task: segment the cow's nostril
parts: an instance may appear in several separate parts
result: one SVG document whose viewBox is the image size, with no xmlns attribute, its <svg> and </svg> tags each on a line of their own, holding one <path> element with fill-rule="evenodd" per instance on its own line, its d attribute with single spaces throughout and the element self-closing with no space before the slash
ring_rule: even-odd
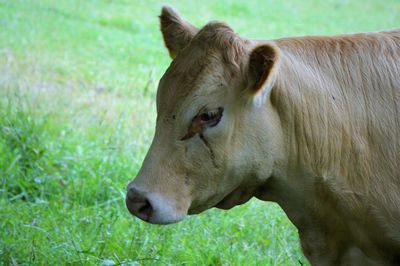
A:
<svg viewBox="0 0 400 266">
<path fill-rule="evenodd" d="M 146 199 L 144 203 L 143 201 L 143 206 L 140 207 L 138 211 L 141 214 L 145 216 L 150 216 L 152 213 L 153 209 L 149 201 L 147 200 Z"/>
<path fill-rule="evenodd" d="M 131 214 L 132 214 L 143 220 L 148 221 L 149 221 L 150 218 L 153 212 L 153 208 L 149 200 L 138 191 L 136 189 L 132 188 L 128 191 L 126 198 L 126 205 Z"/>
</svg>

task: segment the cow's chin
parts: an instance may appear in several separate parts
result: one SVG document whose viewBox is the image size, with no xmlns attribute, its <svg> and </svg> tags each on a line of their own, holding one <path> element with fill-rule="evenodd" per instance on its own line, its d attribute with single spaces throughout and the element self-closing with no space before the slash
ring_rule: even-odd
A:
<svg viewBox="0 0 400 266">
<path fill-rule="evenodd" d="M 250 200 L 253 196 L 253 193 L 249 191 L 245 190 L 237 189 L 229 194 L 218 203 L 213 207 L 215 207 L 221 209 L 227 210 L 239 205 L 243 204 Z"/>
<path fill-rule="evenodd" d="M 211 204 L 210 203 L 195 207 L 191 207 L 188 212 L 189 215 L 198 214 L 206 210 L 214 207 L 217 208 L 227 210 L 239 205 L 243 204 L 250 200 L 253 196 L 253 191 L 239 189 L 239 188 L 226 195 L 222 200 L 217 200 L 217 201 Z"/>
</svg>

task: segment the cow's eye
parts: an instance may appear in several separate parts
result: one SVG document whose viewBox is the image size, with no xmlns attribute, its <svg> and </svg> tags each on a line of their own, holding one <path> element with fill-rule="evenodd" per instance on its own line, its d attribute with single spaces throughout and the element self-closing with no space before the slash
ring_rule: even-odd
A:
<svg viewBox="0 0 400 266">
<path fill-rule="evenodd" d="M 220 121 L 222 117 L 223 111 L 223 107 L 219 107 L 219 108 L 212 110 L 207 110 L 201 111 L 194 117 L 186 135 L 180 139 L 182 140 L 186 140 L 192 137 L 198 133 L 200 133 L 206 128 L 216 126 Z"/>
<path fill-rule="evenodd" d="M 214 110 L 208 111 L 201 113 L 197 116 L 203 125 L 210 127 L 217 125 L 221 119 L 223 111 L 223 109 L 224 108 L 220 107 Z"/>
</svg>

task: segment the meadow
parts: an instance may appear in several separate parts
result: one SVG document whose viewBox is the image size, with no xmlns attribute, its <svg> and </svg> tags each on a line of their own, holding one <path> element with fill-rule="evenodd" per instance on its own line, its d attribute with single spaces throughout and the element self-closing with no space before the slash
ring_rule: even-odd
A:
<svg viewBox="0 0 400 266">
<path fill-rule="evenodd" d="M 39 1 L 0 0 L 0 265 L 309 265 L 301 252 L 296 228 L 290 222 L 278 205 L 254 200 L 228 211 L 213 209 L 174 225 L 158 226 L 147 224 L 131 216 L 125 208 L 125 185 L 137 174 L 153 136 L 156 116 L 155 99 L 158 81 L 170 62 L 159 32 L 158 17 L 163 1 L 96 0 L 43 0 Z M 169 1 L 184 17 L 199 27 L 211 20 L 224 20 L 240 34 L 249 38 L 266 39 L 300 35 L 324 35 L 388 29 L 400 26 L 400 2 L 396 0 L 333 0 L 321 1 L 315 0 L 205 1 Z"/>
</svg>

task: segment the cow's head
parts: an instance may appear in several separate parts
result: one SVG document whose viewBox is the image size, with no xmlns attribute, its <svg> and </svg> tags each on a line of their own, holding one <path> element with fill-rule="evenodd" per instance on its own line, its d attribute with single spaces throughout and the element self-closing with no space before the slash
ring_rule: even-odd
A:
<svg viewBox="0 0 400 266">
<path fill-rule="evenodd" d="M 272 174 L 276 147 L 272 129 L 276 126 L 278 120 L 273 118 L 273 112 L 266 106 L 270 105 L 270 90 L 274 83 L 279 56 L 279 50 L 270 43 L 257 45 L 236 35 L 230 27 L 223 23 L 213 22 L 200 29 L 184 21 L 172 8 L 164 7 L 160 16 L 162 32 L 166 46 L 173 61 L 160 81 L 157 94 L 157 114 L 156 131 L 153 141 L 137 177 L 128 186 L 126 204 L 131 213 L 148 222 L 162 224 L 172 223 L 181 220 L 187 215 L 201 212 L 212 207 L 217 207 L 226 209 L 248 201 L 259 187 Z M 266 121 L 270 115 L 270 121 Z"/>
</svg>

